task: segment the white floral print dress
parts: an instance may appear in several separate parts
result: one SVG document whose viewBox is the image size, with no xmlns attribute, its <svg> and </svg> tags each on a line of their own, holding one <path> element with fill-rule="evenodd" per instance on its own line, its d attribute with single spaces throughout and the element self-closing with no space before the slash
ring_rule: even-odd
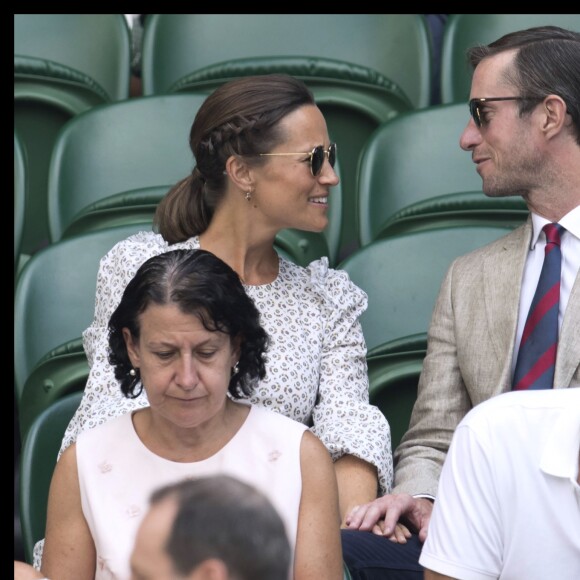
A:
<svg viewBox="0 0 580 580">
<path fill-rule="evenodd" d="M 389 425 L 380 410 L 368 403 L 368 379 L 366 361 L 366 348 L 359 318 L 367 306 L 367 295 L 350 280 L 346 272 L 329 268 L 327 258 L 314 261 L 306 269 L 281 257 L 278 277 L 271 283 L 258 286 L 243 286 L 260 311 L 262 325 L 270 337 L 270 346 L 267 355 L 267 376 L 257 385 L 250 402 L 271 409 L 310 426 L 312 431 L 326 445 L 334 461 L 345 454 L 352 454 L 376 466 L 378 470 L 381 494 L 391 490 L 393 473 Z M 109 318 L 120 301 L 123 291 L 142 263 L 151 257 L 170 250 L 199 248 L 199 240 L 196 236 L 184 242 L 170 245 L 160 235 L 153 232 L 140 232 L 116 244 L 101 260 L 97 281 L 95 315 L 92 323 L 83 334 L 83 343 L 91 369 L 82 400 L 65 433 L 60 453 L 74 441 L 79 433 L 129 411 L 148 405 L 145 393 L 134 399 L 124 398 L 107 358 Z"/>
</svg>

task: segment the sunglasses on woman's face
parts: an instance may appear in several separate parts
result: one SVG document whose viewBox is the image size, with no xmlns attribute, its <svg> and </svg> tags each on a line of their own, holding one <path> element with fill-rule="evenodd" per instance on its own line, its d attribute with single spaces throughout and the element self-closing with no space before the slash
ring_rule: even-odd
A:
<svg viewBox="0 0 580 580">
<path fill-rule="evenodd" d="M 278 156 L 301 155 L 308 155 L 311 172 L 313 176 L 317 176 L 320 172 L 324 163 L 325 156 L 328 157 L 329 164 L 334 168 L 336 160 L 336 143 L 331 143 L 326 151 L 322 145 L 314 147 L 311 152 L 299 152 L 277 153 L 258 154 L 261 156 Z"/>
</svg>

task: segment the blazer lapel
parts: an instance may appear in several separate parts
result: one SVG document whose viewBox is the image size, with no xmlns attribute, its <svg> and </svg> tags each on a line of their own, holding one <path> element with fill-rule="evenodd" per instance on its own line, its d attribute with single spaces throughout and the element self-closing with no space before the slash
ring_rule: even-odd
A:
<svg viewBox="0 0 580 580">
<path fill-rule="evenodd" d="M 506 237 L 504 245 L 499 250 L 488 255 L 483 263 L 484 273 L 484 294 L 486 314 L 495 356 L 495 362 L 501 370 L 498 384 L 511 386 L 511 362 L 518 318 L 521 283 L 525 261 L 528 253 L 532 230 L 530 216 L 527 223 L 513 232 L 510 236 Z"/>
<path fill-rule="evenodd" d="M 579 270 L 569 297 L 560 332 L 558 343 L 558 347 L 554 383 L 555 387 L 563 387 L 572 386 L 571 384 L 574 373 L 580 364 L 580 272 Z M 580 386 L 577 384 L 573 386 Z"/>
</svg>

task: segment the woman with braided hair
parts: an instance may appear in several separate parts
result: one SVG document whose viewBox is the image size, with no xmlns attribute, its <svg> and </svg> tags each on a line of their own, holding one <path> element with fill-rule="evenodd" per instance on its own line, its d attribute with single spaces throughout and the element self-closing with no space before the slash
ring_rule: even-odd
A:
<svg viewBox="0 0 580 580">
<path fill-rule="evenodd" d="M 159 205 L 155 217 L 156 232 L 140 232 L 117 244 L 101 261 L 97 282 L 95 316 L 92 324 L 82 335 L 91 370 L 82 401 L 67 430 L 61 448 L 61 454 L 83 432 L 119 415 L 148 405 L 145 393 L 129 400 L 120 396 L 119 385 L 107 356 L 107 324 L 129 281 L 148 258 L 173 249 L 204 249 L 218 256 L 238 274 L 248 295 L 253 298 L 270 341 L 265 374 L 250 397 L 251 403 L 271 409 L 307 425 L 325 445 L 334 461 L 342 522 L 351 509 L 389 491 L 392 484 L 392 463 L 389 425 L 379 409 L 369 404 L 366 348 L 359 319 L 367 306 L 367 295 L 343 271 L 331 269 L 325 257 L 303 268 L 278 255 L 273 244 L 278 231 L 288 228 L 319 232 L 327 226 L 328 199 L 339 180 L 333 168 L 336 157 L 336 145 L 330 142 L 325 120 L 306 84 L 288 75 L 274 74 L 239 78 L 224 84 L 208 96 L 192 123 L 189 142 L 196 164 L 191 174 L 173 187 Z"/>
</svg>

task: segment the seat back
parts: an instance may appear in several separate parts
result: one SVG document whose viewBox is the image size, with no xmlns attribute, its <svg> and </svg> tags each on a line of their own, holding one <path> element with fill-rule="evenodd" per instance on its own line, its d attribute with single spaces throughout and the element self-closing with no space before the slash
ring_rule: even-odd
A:
<svg viewBox="0 0 580 580">
<path fill-rule="evenodd" d="M 14 272 L 17 273 L 21 255 L 22 239 L 23 241 L 28 176 L 27 175 L 27 168 L 26 153 L 21 140 L 16 130 L 14 132 Z"/>
<path fill-rule="evenodd" d="M 95 81 L 106 93 L 111 101 L 126 99 L 129 95 L 131 44 L 130 32 L 124 15 L 120 14 L 14 14 L 14 55 L 38 58 L 62 65 L 86 75 Z"/>
<path fill-rule="evenodd" d="M 470 251 L 483 246 L 510 232 L 511 228 L 490 226 L 459 226 L 447 228 L 439 228 L 388 237 L 371 243 L 363 247 L 342 262 L 339 267 L 348 273 L 352 281 L 368 294 L 368 309 L 361 315 L 360 320 L 369 352 L 380 344 L 408 335 L 427 332 L 430 323 L 432 311 L 444 276 L 453 259 Z"/>
<path fill-rule="evenodd" d="M 37 363 L 46 353 L 70 340 L 78 338 L 91 323 L 94 311 L 96 280 L 100 259 L 118 242 L 139 231 L 150 229 L 150 225 L 146 223 L 111 228 L 73 237 L 51 245 L 33 255 L 23 268 L 18 279 L 15 292 L 14 323 L 14 360 L 16 397 L 20 399 L 25 381 Z"/>
<path fill-rule="evenodd" d="M 443 103 L 460 102 L 466 103 L 469 98 L 471 84 L 472 70 L 466 58 L 466 52 L 470 47 L 480 44 L 488 44 L 511 32 L 538 26 L 553 25 L 580 32 L 580 14 L 452 14 L 448 19 L 444 28 L 441 56 L 441 97 Z"/>
<path fill-rule="evenodd" d="M 98 104 L 128 98 L 130 71 L 130 34 L 124 16 L 120 14 L 15 14 L 14 19 L 14 123 L 26 147 L 30 166 L 35 168 L 30 173 L 23 245 L 25 254 L 31 254 L 49 243 L 47 208 L 47 185 L 49 160 L 56 135 L 62 126 L 76 115 Z"/>
<path fill-rule="evenodd" d="M 452 193 L 437 196 L 420 201 L 405 207 L 391 216 L 382 226 L 377 235 L 380 238 L 397 234 L 424 230 L 436 227 L 448 227 L 456 225 L 504 225 L 515 228 L 525 222 L 529 214 L 529 210 L 523 199 L 518 196 L 504 197 L 488 197 L 481 191 Z"/>
<path fill-rule="evenodd" d="M 377 406 L 386 417 L 390 426 L 392 451 L 395 450 L 408 427 L 412 411 L 417 395 L 417 387 L 426 351 L 426 334 L 423 348 L 412 350 L 401 350 L 400 352 L 368 356 L 367 361 L 369 377 L 369 399 L 371 404 Z"/>
<path fill-rule="evenodd" d="M 148 222 L 152 229 L 154 215 L 158 204 L 170 189 L 171 185 L 159 185 L 150 187 L 139 188 L 114 194 L 98 200 L 85 207 L 74 216 L 72 223 L 68 226 L 61 239 L 65 239 L 80 234 L 116 226 L 134 223 Z"/>
<path fill-rule="evenodd" d="M 422 14 L 322 14 L 148 14 L 144 27 L 142 62 L 143 93 L 151 94 L 168 92 L 174 83 L 186 75 L 210 65 L 227 61 L 233 57 L 246 58 L 281 56 L 317 57 L 339 60 L 371 68 L 398 84 L 417 108 L 429 105 L 431 78 L 431 54 L 429 30 L 426 20 Z"/>
<path fill-rule="evenodd" d="M 234 59 L 208 66 L 181 79 L 171 87 L 172 91 L 180 92 L 193 90 L 211 92 L 224 83 L 238 77 L 276 73 L 288 74 L 305 82 L 313 93 L 316 103 L 324 115 L 331 140 L 338 143 L 338 155 L 341 171 L 341 189 L 343 193 L 342 214 L 338 245 L 340 255 L 346 255 L 358 246 L 356 222 L 356 173 L 360 152 L 371 134 L 381 123 L 393 118 L 401 112 L 412 110 L 413 106 L 401 89 L 389 79 L 366 67 L 332 59 L 308 57 L 294 57 L 278 56 Z M 331 251 L 336 242 L 330 241 Z"/>
<path fill-rule="evenodd" d="M 107 95 L 87 76 L 52 62 L 30 57 L 14 57 L 14 127 L 18 132 L 27 152 L 28 164 L 35 169 L 29 172 L 28 181 L 28 190 L 22 247 L 24 253 L 29 255 L 37 251 L 49 242 L 47 207 L 47 187 L 49 162 L 56 136 L 61 128 L 73 117 L 94 106 L 108 101 Z"/>
<path fill-rule="evenodd" d="M 357 179 L 357 197 L 359 241 L 362 246 L 377 238 L 384 224 L 397 212 L 409 205 L 440 195 L 481 189 L 481 179 L 476 171 L 470 155 L 459 147 L 459 138 L 469 119 L 467 104 L 457 104 L 433 106 L 422 110 L 403 113 L 384 123 L 372 134 L 361 154 Z"/>
<path fill-rule="evenodd" d="M 53 242 L 88 228 L 92 230 L 108 225 L 146 220 L 151 222 L 157 204 L 174 183 L 191 173 L 195 162 L 188 144 L 189 131 L 197 111 L 208 94 L 200 92 L 186 92 L 177 94 L 148 96 L 96 107 L 73 120 L 64 127 L 55 144 L 50 167 L 48 201 L 51 238 Z M 303 249 L 293 255 L 300 264 L 328 253 L 333 264 L 338 251 L 342 203 L 341 184 L 331 190 L 328 226 L 322 235 L 306 232 L 282 234 L 288 244 L 295 238 Z"/>
<path fill-rule="evenodd" d="M 49 488 L 57 457 L 65 431 L 81 400 L 82 393 L 78 392 L 62 398 L 49 407 L 37 417 L 24 440 L 21 453 L 19 483 L 19 495 L 20 519 L 26 562 L 32 562 L 33 556 L 33 549 L 36 542 L 44 538 Z"/>
<path fill-rule="evenodd" d="M 87 358 L 80 338 L 62 344 L 63 353 L 56 355 L 54 350 L 39 361 L 25 381 L 20 399 L 18 403 L 18 418 L 21 441 L 25 440 L 27 433 L 36 417 L 56 401 L 72 393 L 84 391 L 90 370 Z"/>
<path fill-rule="evenodd" d="M 48 204 L 51 241 L 55 242 L 62 238 L 79 213 L 88 206 L 111 196 L 138 189 L 160 186 L 170 186 L 191 173 L 195 163 L 188 145 L 189 130 L 196 113 L 207 96 L 201 94 L 186 94 L 137 98 L 96 107 L 77 117 L 63 128 L 55 144 L 49 171 Z"/>
</svg>

